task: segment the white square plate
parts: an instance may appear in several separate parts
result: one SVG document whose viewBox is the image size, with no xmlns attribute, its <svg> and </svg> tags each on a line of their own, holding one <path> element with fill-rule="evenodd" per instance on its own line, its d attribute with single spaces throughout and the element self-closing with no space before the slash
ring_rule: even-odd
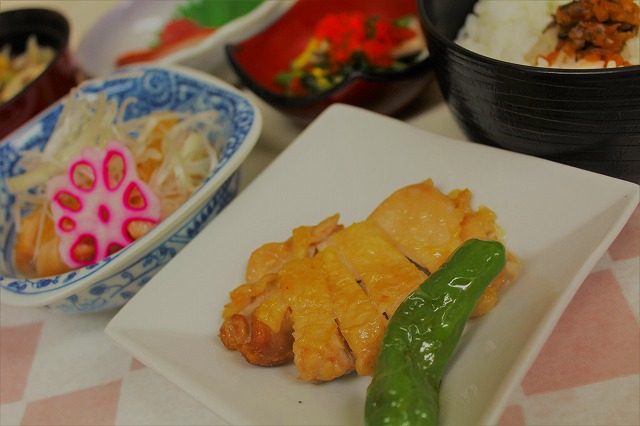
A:
<svg viewBox="0 0 640 426">
<path fill-rule="evenodd" d="M 508 247 L 522 258 L 524 266 L 520 279 L 504 293 L 498 307 L 468 328 L 446 373 L 441 392 L 441 419 L 443 424 L 497 423 L 511 389 L 522 378 L 572 296 L 627 221 L 638 202 L 638 185 L 527 156 L 434 135 L 390 118 L 338 104 L 328 109 L 205 229 L 116 315 L 105 330 L 112 341 L 183 389 L 231 424 L 362 424 L 366 388 L 371 378 L 352 375 L 319 386 L 299 381 L 294 365 L 269 368 L 250 366 L 237 352 L 226 351 L 217 336 L 224 304 L 228 302 L 228 292 L 243 282 L 245 264 L 251 252 L 265 242 L 286 240 L 295 226 L 313 224 L 339 211 L 343 225 L 364 219 L 381 201 L 398 188 L 430 178 L 443 192 L 466 187 L 473 191 L 475 207 L 486 205 L 498 214 L 498 223 L 505 229 Z"/>
</svg>

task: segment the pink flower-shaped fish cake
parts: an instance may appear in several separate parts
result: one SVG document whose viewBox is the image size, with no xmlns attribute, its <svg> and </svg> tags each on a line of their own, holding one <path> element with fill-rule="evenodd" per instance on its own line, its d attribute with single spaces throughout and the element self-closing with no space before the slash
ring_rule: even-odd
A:
<svg viewBox="0 0 640 426">
<path fill-rule="evenodd" d="M 129 150 L 119 142 L 112 141 L 107 144 L 105 151 L 94 147 L 87 148 L 71 159 L 67 174 L 54 177 L 48 184 L 47 193 L 55 225 L 55 231 L 60 240 L 59 250 L 62 259 L 68 266 L 76 268 L 101 260 L 126 246 L 157 224 L 161 219 L 160 199 L 138 176 L 134 159 Z"/>
</svg>

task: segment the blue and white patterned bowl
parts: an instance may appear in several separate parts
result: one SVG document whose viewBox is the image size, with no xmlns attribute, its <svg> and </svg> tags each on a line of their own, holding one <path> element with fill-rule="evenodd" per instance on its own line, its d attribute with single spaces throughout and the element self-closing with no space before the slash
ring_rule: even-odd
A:
<svg viewBox="0 0 640 426">
<path fill-rule="evenodd" d="M 23 151 L 34 148 L 42 149 L 47 142 L 62 110 L 65 98 L 58 102 L 27 123 L 0 143 L 0 298 L 0 302 L 14 306 L 37 307 L 68 313 L 92 312 L 120 307 L 129 300 L 238 194 L 239 168 L 257 142 L 262 126 L 260 111 L 240 92 L 226 83 L 205 73 L 174 65 L 133 67 L 120 70 L 102 79 L 90 80 L 79 89 L 86 93 L 106 92 L 107 97 L 121 101 L 133 95 L 138 100 L 127 107 L 125 119 L 140 117 L 155 111 L 168 110 L 195 112 L 206 110 L 217 110 L 228 136 L 215 138 L 212 142 L 219 153 L 219 163 L 206 180 L 185 203 L 147 234 L 113 255 L 99 262 L 65 274 L 35 279 L 18 278 L 13 265 L 13 247 L 16 236 L 14 209 L 15 196 L 7 189 L 6 178 L 21 173 L 19 163 Z"/>
</svg>

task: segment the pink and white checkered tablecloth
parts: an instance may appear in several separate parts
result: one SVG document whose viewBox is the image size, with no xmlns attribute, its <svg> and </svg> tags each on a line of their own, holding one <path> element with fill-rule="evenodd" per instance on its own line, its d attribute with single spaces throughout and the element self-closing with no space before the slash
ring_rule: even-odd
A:
<svg viewBox="0 0 640 426">
<path fill-rule="evenodd" d="M 0 425 L 200 425 L 223 424 L 222 420 L 163 377 L 114 346 L 105 336 L 104 328 L 116 312 L 77 316 L 55 314 L 44 310 L 19 308 L 0 305 Z M 500 421 L 500 425 L 640 425 L 640 208 L 638 208 L 620 234 L 594 268 L 571 301 L 531 368 L 512 394 Z M 72 46 L 76 46 L 85 31 L 106 11 L 118 4 L 121 0 L 0 0 L 0 7 L 50 6 L 64 11 L 73 23 Z M 274 158 L 273 145 L 286 145 L 299 131 L 283 131 L 282 118 L 272 113 L 264 118 L 270 122 L 262 138 L 262 151 L 259 146 L 249 160 L 259 170 Z M 433 104 L 441 101 L 432 92 L 428 112 L 411 123 L 435 132 L 454 137 L 459 134 L 445 107 Z M 277 141 L 269 147 L 266 139 Z"/>
<path fill-rule="evenodd" d="M 97 425 L 222 424 L 220 419 L 158 374 L 115 347 L 106 338 L 103 331 L 114 312 L 78 317 L 51 313 L 47 311 L 1 306 L 0 314 L 0 425 Z M 500 422 L 501 425 L 640 425 L 640 330 L 639 323 L 640 301 L 640 209 L 638 207 L 621 233 L 584 282 L 563 315 L 529 371 L 514 392 Z"/>
</svg>

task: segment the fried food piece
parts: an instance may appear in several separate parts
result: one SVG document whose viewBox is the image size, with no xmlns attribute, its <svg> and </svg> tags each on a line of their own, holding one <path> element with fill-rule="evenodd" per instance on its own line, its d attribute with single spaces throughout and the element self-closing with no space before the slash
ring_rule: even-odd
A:
<svg viewBox="0 0 640 426">
<path fill-rule="evenodd" d="M 460 233 L 460 225 L 464 217 L 464 209 L 457 205 L 455 200 L 443 194 L 433 186 L 433 181 L 429 180 L 402 188 L 396 191 L 386 199 L 370 214 L 369 219 L 377 223 L 392 239 L 403 254 L 414 262 L 430 271 L 434 271 L 439 268 L 446 259 L 461 242 Z"/>
<path fill-rule="evenodd" d="M 292 238 L 284 242 L 273 242 L 265 244 L 254 251 L 249 258 L 245 279 L 248 284 L 253 283 L 260 279 L 263 275 L 271 273 L 276 273 L 281 266 L 293 257 Z"/>
<path fill-rule="evenodd" d="M 388 323 L 388 319 L 378 312 L 377 308 L 344 264 L 340 261 L 339 254 L 334 246 L 329 246 L 321 251 L 316 257 L 320 261 L 328 276 L 329 288 L 337 323 L 341 333 L 355 357 L 355 368 L 358 375 L 372 375 L 375 367 L 382 337 Z"/>
<path fill-rule="evenodd" d="M 280 283 L 278 274 L 267 274 L 255 283 L 241 285 L 233 291 L 232 302 L 226 305 L 223 314 L 224 321 L 219 332 L 219 336 L 224 345 L 231 350 L 238 350 L 249 363 L 262 366 L 272 366 L 284 363 L 292 359 L 293 331 L 288 306 L 285 306 L 277 324 L 277 328 L 262 321 L 257 312 L 256 306 L 261 306 L 265 299 L 272 294 L 280 295 L 278 291 Z"/>
<path fill-rule="evenodd" d="M 274 332 L 278 332 L 280 329 L 285 317 L 290 311 L 289 301 L 283 291 L 279 289 L 276 291 L 270 292 L 259 305 L 255 308 L 254 313 L 258 319 L 269 326 Z M 278 278 L 278 285 L 280 285 L 279 276 Z"/>
<path fill-rule="evenodd" d="M 294 332 L 293 333 L 294 340 L 293 345 L 294 361 L 300 374 L 299 378 L 306 381 L 315 382 L 331 380 L 353 371 L 355 367 L 355 361 L 352 353 L 341 334 L 336 322 L 328 282 L 328 277 L 319 259 L 315 258 L 293 259 L 282 267 L 279 273 L 281 289 L 285 294 L 290 306 Z"/>
<path fill-rule="evenodd" d="M 255 282 L 267 273 L 277 272 L 280 267 L 289 260 L 295 258 L 310 257 L 315 254 L 317 245 L 333 233 L 342 228 L 338 223 L 339 219 L 339 214 L 335 214 L 314 226 L 301 226 L 294 229 L 291 237 L 286 242 L 280 242 L 268 243 L 255 250 L 251 255 L 248 264 L 245 278 L 247 283 Z"/>
<path fill-rule="evenodd" d="M 356 223 L 329 237 L 328 244 L 335 246 L 342 260 L 352 273 L 364 286 L 368 296 L 377 307 L 380 314 L 388 318 L 392 316 L 400 303 L 426 279 L 427 275 L 408 259 L 395 247 L 393 243 L 374 221 L 368 220 Z"/>
<path fill-rule="evenodd" d="M 371 375 L 375 367 L 381 341 L 389 319 L 400 305 L 426 278 L 429 271 L 435 271 L 463 241 L 473 238 L 501 240 L 504 231 L 495 223 L 496 215 L 485 206 L 475 210 L 470 207 L 471 191 L 458 189 L 446 195 L 435 188 L 431 179 L 398 190 L 380 204 L 365 221 L 355 223 L 345 228 L 338 223 L 338 215 L 331 216 L 315 226 L 305 226 L 294 229 L 292 236 L 286 242 L 265 244 L 253 253 L 247 269 L 247 282 L 231 292 L 231 302 L 225 306 L 220 337 L 229 349 L 239 350 L 250 363 L 268 366 L 284 362 L 292 356 L 302 380 L 319 382 L 333 379 L 354 370 L 360 375 Z M 518 275 L 521 263 L 514 255 L 508 254 L 507 267 L 489 287 L 473 313 L 476 317 L 490 311 L 496 303 L 498 292 Z"/>
<path fill-rule="evenodd" d="M 239 286 L 230 293 L 230 302 L 226 304 L 223 313 L 224 322 L 221 327 L 219 336 L 227 348 L 240 351 L 247 361 L 253 364 L 267 366 L 277 365 L 293 358 L 292 345 L 293 341 L 291 320 L 289 316 L 291 311 L 289 301 L 280 289 L 281 284 L 279 272 L 282 266 L 292 259 L 313 256 L 316 252 L 316 245 L 342 226 L 338 224 L 339 216 L 337 213 L 314 226 L 302 226 L 294 229 L 292 235 L 287 241 L 265 244 L 253 252 L 249 260 L 246 273 L 246 283 Z"/>
<path fill-rule="evenodd" d="M 260 303 L 249 303 L 245 311 L 255 307 L 249 315 L 251 320 L 241 313 L 233 313 L 227 316 L 220 330 L 220 338 L 228 349 L 240 351 L 247 361 L 255 365 L 268 366 L 278 365 L 293 358 L 302 380 L 313 382 L 327 381 L 349 373 L 355 369 L 355 358 L 340 331 L 334 313 L 329 281 L 331 276 L 325 271 L 321 258 L 307 258 L 293 259 L 288 262 L 275 274 L 268 274 L 268 279 L 262 279 L 250 286 L 255 288 L 259 285 L 267 290 L 261 296 Z"/>
<path fill-rule="evenodd" d="M 466 213 L 461 224 L 461 228 L 460 237 L 463 242 L 473 238 L 482 239 L 500 240 L 504 234 L 501 228 L 495 222 L 496 216 L 494 212 L 487 208 L 482 206 L 476 211 L 471 211 Z"/>
<path fill-rule="evenodd" d="M 236 314 L 246 311 L 244 314 L 250 313 L 249 307 L 265 299 L 266 295 L 270 293 L 278 287 L 278 276 L 274 273 L 268 273 L 263 276 L 257 281 L 253 283 L 246 283 L 239 286 L 230 293 L 230 302 L 226 304 L 223 313 L 223 319 L 227 319 Z"/>
<path fill-rule="evenodd" d="M 484 206 L 479 207 L 475 212 L 470 206 L 471 193 L 467 189 L 459 193 L 455 190 L 450 196 L 456 193 L 455 197 L 460 206 L 464 209 L 465 215 L 461 224 L 461 230 L 460 235 L 462 242 L 475 238 L 480 239 L 488 239 L 501 241 L 504 236 L 504 231 L 496 222 L 496 214 L 491 210 Z M 477 304 L 471 316 L 473 318 L 481 316 L 489 312 L 498 303 L 498 293 L 514 281 L 519 274 L 521 269 L 521 263 L 519 258 L 512 253 L 507 252 L 507 263 L 505 268 L 494 280 L 485 291 L 483 295 Z"/>
<path fill-rule="evenodd" d="M 267 292 L 273 289 L 273 279 L 281 266 L 291 259 L 312 256 L 316 253 L 316 246 L 323 241 L 332 233 L 342 228 L 338 223 L 339 213 L 325 219 L 315 226 L 301 226 L 293 230 L 291 237 L 284 242 L 274 242 L 265 244 L 254 251 L 249 259 L 245 275 L 246 282 L 230 292 L 230 301 L 225 307 L 223 314 L 224 319 L 244 310 L 258 299 L 264 299 Z"/>
<path fill-rule="evenodd" d="M 282 364 L 292 359 L 293 355 L 292 349 L 293 341 L 291 322 L 287 320 L 278 332 L 273 332 L 270 327 L 258 320 L 255 315 L 252 315 L 250 325 L 245 315 L 235 314 L 223 322 L 218 335 L 227 349 L 239 351 L 250 364 L 261 366 L 273 366 Z"/>
<path fill-rule="evenodd" d="M 509 285 L 514 282 L 520 273 L 522 266 L 520 259 L 512 253 L 507 252 L 507 262 L 504 269 L 489 286 L 477 304 L 471 315 L 472 318 L 478 317 L 486 314 L 494 308 L 498 301 L 498 296 L 499 292 L 505 289 Z"/>
<path fill-rule="evenodd" d="M 431 179 L 423 182 L 405 187 L 398 190 L 380 204 L 369 217 L 384 229 L 402 252 L 419 265 L 431 272 L 437 270 L 445 259 L 461 244 L 472 238 L 497 240 L 501 242 L 505 232 L 497 225 L 495 213 L 484 205 L 474 211 L 470 204 L 472 194 L 468 189 L 451 191 L 447 196 L 434 187 Z M 506 268 L 487 289 L 472 316 L 477 317 L 489 312 L 498 301 L 498 292 L 516 279 L 521 267 L 519 259 L 509 252 Z"/>
</svg>

